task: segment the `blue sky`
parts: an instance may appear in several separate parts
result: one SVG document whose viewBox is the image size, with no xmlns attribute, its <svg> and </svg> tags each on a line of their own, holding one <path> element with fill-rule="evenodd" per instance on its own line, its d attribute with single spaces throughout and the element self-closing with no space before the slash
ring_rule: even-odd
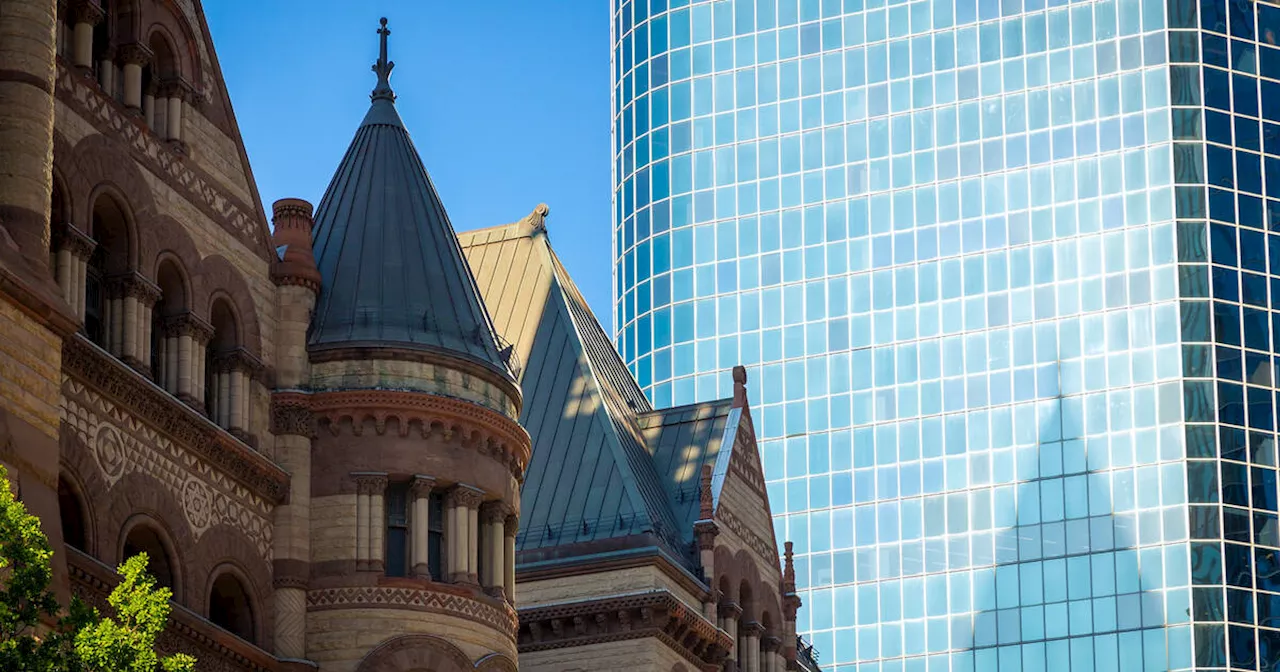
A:
<svg viewBox="0 0 1280 672">
<path fill-rule="evenodd" d="M 281 197 L 301 197 L 317 204 L 367 109 L 375 78 L 370 69 L 377 57 L 378 17 L 387 16 L 391 30 L 390 57 L 396 64 L 392 77 L 398 108 L 458 231 L 514 222 L 545 201 L 552 209 L 547 225 L 555 248 L 607 330 L 611 322 L 609 40 L 608 3 L 603 0 L 361 1 L 341 0 L 232 2 L 205 0 L 204 9 L 264 206 Z"/>
</svg>

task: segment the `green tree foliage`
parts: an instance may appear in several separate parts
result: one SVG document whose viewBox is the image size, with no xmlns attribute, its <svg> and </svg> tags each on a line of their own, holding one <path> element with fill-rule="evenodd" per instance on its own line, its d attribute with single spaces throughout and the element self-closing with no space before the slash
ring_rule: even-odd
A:
<svg viewBox="0 0 1280 672">
<path fill-rule="evenodd" d="M 106 618 L 74 597 L 68 611 L 63 614 L 51 588 L 53 550 L 40 527 L 40 523 L 13 494 L 4 466 L 0 466 L 0 672 L 158 672 L 191 672 L 196 659 L 183 653 L 161 658 L 154 649 L 157 636 L 163 631 L 170 611 L 170 590 L 155 585 L 155 580 L 146 573 L 147 557 L 143 553 L 127 560 L 118 569 L 123 579 L 107 598 L 117 618 Z"/>
</svg>

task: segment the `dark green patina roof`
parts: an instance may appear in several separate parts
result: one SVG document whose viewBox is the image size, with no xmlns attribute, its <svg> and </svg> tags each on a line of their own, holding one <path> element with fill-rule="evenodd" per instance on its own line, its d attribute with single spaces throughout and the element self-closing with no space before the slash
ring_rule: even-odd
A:
<svg viewBox="0 0 1280 672">
<path fill-rule="evenodd" d="M 322 282 L 307 342 L 312 351 L 342 347 L 389 347 L 437 351 L 471 360 L 510 376 L 504 356 L 447 213 L 397 111 L 389 77 L 394 64 L 386 59 L 386 27 L 383 19 L 381 55 L 374 68 L 379 80 L 371 96 L 373 102 L 316 210 L 313 251 Z"/>
<path fill-rule="evenodd" d="M 515 345 L 524 364 L 521 381 L 525 401 L 520 420 L 532 438 L 533 450 L 522 491 L 520 529 L 516 542 L 522 567 L 657 548 L 691 571 L 697 569 L 693 525 L 699 514 L 699 481 L 703 463 L 716 465 L 732 414 L 732 399 L 659 411 L 653 410 L 540 229 L 523 223 L 460 234 L 484 297 L 500 332 Z"/>
</svg>

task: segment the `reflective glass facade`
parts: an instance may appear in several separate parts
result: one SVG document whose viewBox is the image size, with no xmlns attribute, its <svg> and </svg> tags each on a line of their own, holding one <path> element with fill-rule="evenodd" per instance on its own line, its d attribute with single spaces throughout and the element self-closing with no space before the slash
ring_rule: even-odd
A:
<svg viewBox="0 0 1280 672">
<path fill-rule="evenodd" d="M 727 396 L 731 365 L 746 363 L 778 536 L 794 542 L 803 601 L 800 630 L 813 640 L 828 671 L 1280 669 L 1280 528 L 1277 523 L 1276 404 L 1280 365 L 1280 177 L 1280 6 L 1246 0 L 613 0 L 615 341 L 653 403 L 662 407 Z"/>
</svg>

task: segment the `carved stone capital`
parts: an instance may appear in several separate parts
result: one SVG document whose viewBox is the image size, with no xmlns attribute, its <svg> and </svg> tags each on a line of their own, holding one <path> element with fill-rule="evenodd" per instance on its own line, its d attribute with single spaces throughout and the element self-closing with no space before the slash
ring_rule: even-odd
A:
<svg viewBox="0 0 1280 672">
<path fill-rule="evenodd" d="M 371 495 L 384 493 L 388 482 L 387 474 L 383 472 L 352 472 L 351 476 L 355 483 L 359 494 L 366 494 Z"/>
<path fill-rule="evenodd" d="M 701 520 L 694 523 L 694 534 L 699 550 L 710 550 L 714 549 L 715 540 L 719 533 L 719 527 L 715 521 L 709 520 Z"/>
<path fill-rule="evenodd" d="M 432 491 L 435 487 L 435 479 L 430 476 L 419 474 L 415 474 L 412 478 L 410 484 L 410 495 L 416 499 L 429 496 Z"/>
<path fill-rule="evenodd" d="M 166 318 L 163 324 L 163 335 L 171 337 L 189 336 L 198 344 L 202 345 L 211 340 L 214 334 L 214 327 L 193 313 L 189 311 Z"/>
<path fill-rule="evenodd" d="M 194 88 L 190 83 L 180 77 L 173 77 L 160 82 L 157 89 L 157 96 L 168 98 L 179 98 L 188 102 L 193 98 Z"/>
<path fill-rule="evenodd" d="M 510 508 L 504 501 L 489 501 L 480 505 L 480 518 L 483 523 L 490 524 L 503 524 L 510 512 Z"/>
<path fill-rule="evenodd" d="M 96 26 L 104 20 L 106 15 L 105 11 L 101 4 L 96 0 L 76 0 L 72 6 L 74 19 L 76 23 L 88 23 Z"/>
<path fill-rule="evenodd" d="M 781 639 L 774 636 L 766 636 L 761 641 L 761 647 L 765 652 L 772 653 L 778 650 L 781 644 Z"/>
<path fill-rule="evenodd" d="M 159 300 L 161 293 L 159 286 L 136 271 L 129 271 L 108 277 L 108 295 L 112 298 L 134 298 L 148 308 L 152 307 Z"/>
<path fill-rule="evenodd" d="M 296 394 L 276 394 L 272 396 L 271 407 L 271 433 L 275 435 L 291 435 L 307 437 L 314 437 L 314 426 L 313 417 L 304 395 Z"/>
<path fill-rule="evenodd" d="M 78 228 L 68 224 L 62 227 L 61 246 L 69 251 L 71 255 L 82 261 L 86 261 L 91 257 L 97 246 L 97 242 Z"/>
<path fill-rule="evenodd" d="M 483 499 L 483 491 L 468 485 L 458 484 L 446 494 L 446 499 L 450 504 L 467 508 L 475 508 L 479 507 Z"/>
<path fill-rule="evenodd" d="M 507 516 L 504 520 L 504 537 L 513 537 L 517 536 L 519 525 L 519 517 L 513 514 Z"/>
<path fill-rule="evenodd" d="M 122 63 L 142 66 L 146 66 L 150 62 L 154 55 L 148 46 L 139 42 L 134 42 L 119 46 L 118 55 Z"/>
<path fill-rule="evenodd" d="M 743 611 L 740 605 L 732 601 L 722 601 L 719 605 L 719 614 L 721 618 L 737 619 L 742 615 Z"/>
<path fill-rule="evenodd" d="M 754 620 L 739 624 L 739 634 L 745 637 L 758 637 L 762 635 L 764 631 L 762 624 Z"/>
<path fill-rule="evenodd" d="M 242 372 L 252 377 L 257 375 L 263 368 L 262 362 L 242 347 L 238 347 L 216 354 L 214 361 L 214 370 L 221 373 L 236 372 Z"/>
</svg>

